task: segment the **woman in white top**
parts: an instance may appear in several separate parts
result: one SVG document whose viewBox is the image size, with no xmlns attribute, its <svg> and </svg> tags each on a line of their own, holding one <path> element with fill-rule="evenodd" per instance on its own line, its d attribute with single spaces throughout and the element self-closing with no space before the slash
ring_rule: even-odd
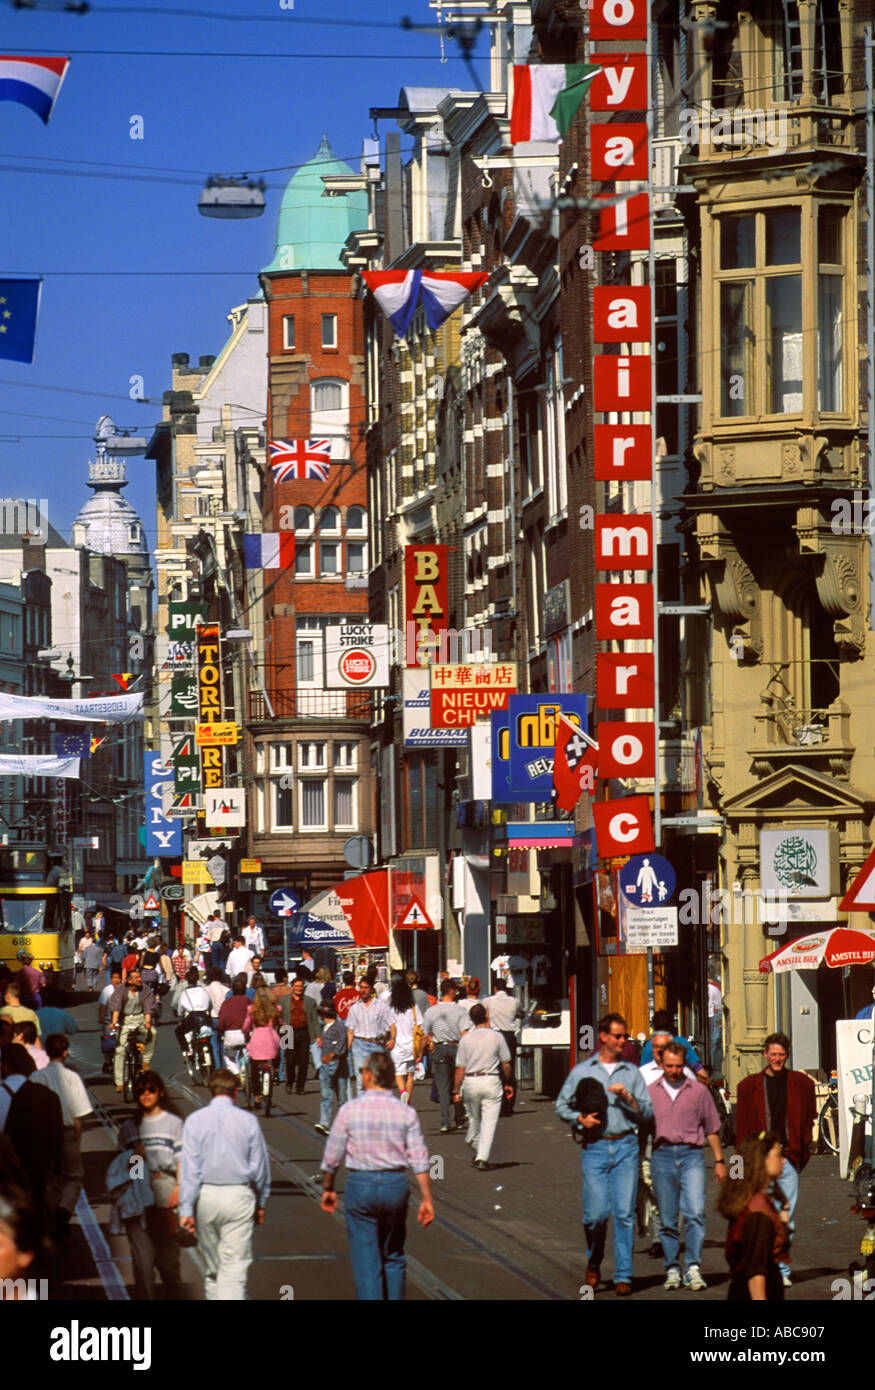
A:
<svg viewBox="0 0 875 1390">
<path fill-rule="evenodd" d="M 134 1272 L 135 1298 L 155 1300 L 155 1268 L 161 1275 L 165 1301 L 176 1300 L 181 1296 L 180 1249 L 176 1236 L 183 1123 L 169 1100 L 162 1077 L 153 1071 L 146 1071 L 137 1077 L 135 1088 L 137 1107 L 136 1115 L 121 1126 L 118 1140 L 119 1150 L 132 1149 L 135 1155 L 144 1159 L 148 1169 L 154 1200 L 141 1217 L 124 1218 L 124 1223 L 130 1246 Z"/>
<path fill-rule="evenodd" d="M 413 1088 L 416 1062 L 420 1059 L 414 1053 L 414 1026 L 422 1024 L 422 1013 L 416 1006 L 412 991 L 405 977 L 397 973 L 392 976 L 390 991 L 383 998 L 383 1003 L 387 1006 L 396 1028 L 395 1041 L 387 1044 L 393 1059 L 400 1097 L 405 1103 L 409 1103 Z"/>
</svg>

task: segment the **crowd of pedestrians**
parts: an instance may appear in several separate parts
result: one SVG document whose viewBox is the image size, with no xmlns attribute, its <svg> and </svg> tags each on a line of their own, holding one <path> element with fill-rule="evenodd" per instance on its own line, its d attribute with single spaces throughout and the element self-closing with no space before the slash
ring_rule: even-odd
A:
<svg viewBox="0 0 875 1390">
<path fill-rule="evenodd" d="M 434 1219 L 427 1146 L 413 1101 L 415 1079 L 428 1075 L 442 1135 L 463 1129 L 474 1169 L 487 1172 L 499 1120 L 515 1111 L 517 1037 L 523 1010 L 518 994 L 501 978 L 485 998 L 480 979 L 441 979 L 437 996 L 412 972 L 381 979 L 375 969 L 338 975 L 307 952 L 290 979 L 284 968 L 263 975 L 264 934 L 254 918 L 234 936 L 216 915 L 206 921 L 196 948 L 167 952 L 156 935 L 85 936 L 79 952 L 88 985 L 98 991 L 97 1024 L 117 1038 L 113 1081 L 121 1092 L 124 1051 L 132 1035 L 142 1044 L 142 1067 L 134 1086 L 135 1112 L 122 1122 L 106 1185 L 113 1198 L 113 1229 L 128 1236 L 136 1299 L 181 1297 L 180 1245 L 196 1241 L 203 1259 L 207 1299 L 244 1299 L 255 1227 L 265 1219 L 271 1171 L 259 1117 L 237 1104 L 243 1056 L 274 1071 L 289 1093 L 303 1094 L 313 1065 L 321 1102 L 315 1131 L 324 1139 L 322 1210 L 338 1210 L 337 1172 L 346 1164 L 343 1208 L 357 1297 L 396 1301 L 405 1297 L 405 1244 L 411 1170 L 419 1190 L 418 1222 L 427 1227 Z M 613 1243 L 613 1290 L 621 1297 L 633 1292 L 636 1211 L 656 1216 L 665 1290 L 699 1291 L 708 1287 L 702 1260 L 708 1190 L 706 1155 L 710 1149 L 718 1209 L 728 1224 L 729 1298 L 756 1301 L 781 1299 L 788 1284 L 799 1176 L 807 1161 L 814 1117 L 814 1083 L 787 1067 L 791 1043 L 782 1033 L 766 1039 L 763 1070 L 740 1083 L 736 1118 L 739 1168 L 728 1170 L 722 1123 L 702 1061 L 666 1014 L 658 1014 L 640 1059 L 621 1016 L 612 1012 L 598 1022 L 598 1050 L 570 1070 L 555 1107 L 581 1146 L 586 1287 L 601 1289 L 609 1228 Z M 13 977 L 0 980 L 0 1268 L 27 1268 L 47 1245 L 62 1251 L 84 1181 L 81 1140 L 92 1106 L 81 1078 L 68 1064 L 69 1037 L 76 1029 L 28 958 Z M 152 1064 L 161 995 L 172 992 L 175 1037 L 182 1049 L 209 1027 L 214 1061 L 209 1104 L 182 1120 Z"/>
<path fill-rule="evenodd" d="M 787 1069 L 791 1040 L 780 1032 L 765 1039 L 765 1068 L 740 1082 L 734 1123 L 738 1151 L 730 1171 L 723 1153 L 723 1123 L 711 1093 L 708 1075 L 688 1041 L 672 1033 L 670 1015 L 656 1013 L 640 1067 L 622 1053 L 630 1041 L 624 1018 L 612 1012 L 598 1021 L 599 1050 L 571 1070 L 556 1101 L 556 1110 L 580 1141 L 587 1287 L 600 1288 L 608 1224 L 612 1223 L 615 1293 L 623 1297 L 632 1293 L 634 1232 L 639 1180 L 646 1188 L 659 1221 L 659 1249 L 665 1268 L 664 1289 L 700 1291 L 708 1287 L 701 1268 L 707 1197 L 705 1148 L 711 1149 L 719 1192 L 717 1208 L 729 1223 L 725 1252 L 730 1273 L 729 1298 L 735 1301 L 776 1301 L 792 1283 L 790 1259 L 799 1174 L 809 1159 L 815 1112 L 815 1087 L 808 1075 Z M 680 1257 L 680 1217 L 683 1221 L 684 1263 Z"/>
</svg>

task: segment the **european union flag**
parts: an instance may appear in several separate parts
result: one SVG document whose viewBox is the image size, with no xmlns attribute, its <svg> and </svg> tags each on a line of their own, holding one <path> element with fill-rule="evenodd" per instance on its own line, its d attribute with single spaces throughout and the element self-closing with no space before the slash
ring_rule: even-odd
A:
<svg viewBox="0 0 875 1390">
<path fill-rule="evenodd" d="M 55 756 L 65 758 L 89 758 L 91 751 L 91 738 L 89 733 L 56 734 L 54 736 L 54 748 Z"/>
<path fill-rule="evenodd" d="M 33 363 L 39 305 L 42 283 L 41 279 L 15 280 L 0 280 L 0 358 L 29 363 Z"/>
</svg>

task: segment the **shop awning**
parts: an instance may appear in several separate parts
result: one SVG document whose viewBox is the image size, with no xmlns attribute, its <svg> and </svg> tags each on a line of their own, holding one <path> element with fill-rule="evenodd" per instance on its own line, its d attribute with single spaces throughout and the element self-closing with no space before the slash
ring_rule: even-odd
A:
<svg viewBox="0 0 875 1390">
<path fill-rule="evenodd" d="M 386 949 L 389 945 L 389 870 L 379 870 L 349 878 L 316 895 L 296 915 L 288 939 L 302 944 L 351 945 Z"/>
</svg>

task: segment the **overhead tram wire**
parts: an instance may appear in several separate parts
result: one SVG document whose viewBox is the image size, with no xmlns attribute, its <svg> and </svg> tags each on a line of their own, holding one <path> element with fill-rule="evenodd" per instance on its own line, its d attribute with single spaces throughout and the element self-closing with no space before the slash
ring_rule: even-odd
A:
<svg viewBox="0 0 875 1390">
<path fill-rule="evenodd" d="M 200 11 L 176 7 L 136 6 L 96 6 L 88 4 L 85 11 L 101 19 L 110 19 L 116 16 L 139 14 L 152 18 L 159 15 L 171 17 L 242 23 L 274 23 L 289 24 L 287 15 L 274 16 L 229 14 L 216 11 Z M 390 29 L 397 32 L 399 25 L 393 21 L 376 21 L 321 18 L 306 18 L 295 13 L 294 23 L 296 28 L 302 25 L 347 28 Z M 33 10 L 33 4 L 17 4 L 15 0 L 10 0 L 10 7 L 15 10 L 25 9 Z M 59 12 L 53 8 L 52 13 Z"/>
<path fill-rule="evenodd" d="M 323 53 L 301 52 L 214 51 L 196 52 L 189 50 L 83 50 L 64 47 L 65 56 L 77 57 L 138 58 L 179 58 L 188 60 L 222 58 L 265 60 L 342 61 L 354 61 L 368 63 L 375 61 L 391 61 L 397 63 L 422 62 L 440 63 L 444 62 L 438 54 L 380 53 L 361 52 L 351 53 L 327 52 Z M 38 48 L 29 46 L 29 54 L 43 56 L 56 56 L 58 45 L 51 48 Z M 463 55 L 447 54 L 444 61 L 464 63 Z"/>
</svg>

